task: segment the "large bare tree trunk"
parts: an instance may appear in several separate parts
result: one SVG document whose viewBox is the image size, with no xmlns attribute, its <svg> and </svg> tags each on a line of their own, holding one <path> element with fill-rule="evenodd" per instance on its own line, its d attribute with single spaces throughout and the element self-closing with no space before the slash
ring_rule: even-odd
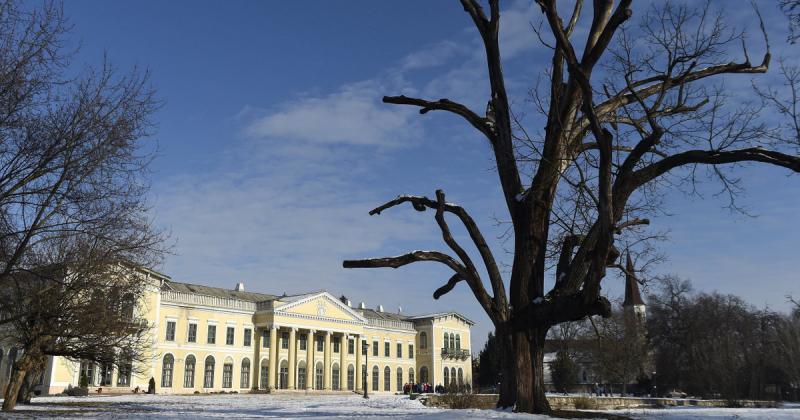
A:
<svg viewBox="0 0 800 420">
<path fill-rule="evenodd" d="M 499 394 L 497 405 L 498 408 L 504 408 L 513 407 L 516 401 L 516 365 L 514 361 L 514 357 L 511 334 L 498 328 L 496 335 L 498 341 L 501 354 L 501 378 L 500 385 L 498 390 Z"/>
<path fill-rule="evenodd" d="M 551 414 L 551 409 L 546 397 L 544 383 L 544 370 L 543 359 L 546 330 L 538 328 L 514 333 L 514 357 L 516 365 L 516 404 L 515 411 L 542 414 Z"/>
<path fill-rule="evenodd" d="M 534 404 L 533 397 L 534 375 L 529 342 L 527 331 L 520 331 L 513 334 L 513 347 L 515 367 L 516 391 L 516 402 L 515 411 L 524 412 L 533 412 Z"/>
<path fill-rule="evenodd" d="M 535 330 L 531 333 L 532 337 L 530 348 L 531 354 L 534 380 L 533 389 L 533 399 L 534 403 L 533 412 L 538 413 L 551 413 L 551 408 L 545 394 L 544 369 L 543 359 L 544 353 L 544 346 L 548 328 Z"/>
</svg>

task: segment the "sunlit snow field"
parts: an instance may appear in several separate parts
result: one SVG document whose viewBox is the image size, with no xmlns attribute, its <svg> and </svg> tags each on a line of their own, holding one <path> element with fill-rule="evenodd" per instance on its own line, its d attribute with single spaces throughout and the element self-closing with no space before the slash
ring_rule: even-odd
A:
<svg viewBox="0 0 800 420">
<path fill-rule="evenodd" d="M 366 400 L 356 395 L 332 396 L 284 395 L 202 395 L 192 396 L 136 395 L 75 397 L 50 397 L 36 398 L 31 406 L 19 406 L 10 418 L 63 418 L 68 417 L 121 418 L 232 418 L 317 419 L 338 418 L 381 419 L 396 418 L 457 419 L 512 418 L 517 419 L 542 419 L 546 417 L 520 414 L 495 410 L 450 410 L 424 407 L 418 400 L 411 400 L 406 396 L 375 395 Z M 771 409 L 736 409 L 692 408 L 621 410 L 612 412 L 634 418 L 685 419 L 800 419 L 800 407 L 794 406 L 789 408 Z"/>
</svg>

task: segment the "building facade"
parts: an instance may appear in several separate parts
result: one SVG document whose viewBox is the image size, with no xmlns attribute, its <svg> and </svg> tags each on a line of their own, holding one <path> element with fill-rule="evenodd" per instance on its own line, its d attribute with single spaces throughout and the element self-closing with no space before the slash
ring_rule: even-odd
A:
<svg viewBox="0 0 800 420">
<path fill-rule="evenodd" d="M 137 307 L 138 315 L 152 325 L 152 353 L 147 366 L 135 366 L 121 362 L 111 366 L 101 366 L 87 361 L 79 362 L 50 356 L 40 389 L 45 394 L 61 393 L 66 388 L 79 386 L 81 376 L 87 378 L 90 389 L 103 387 L 103 392 L 131 392 L 137 388 L 144 393 L 151 377 L 155 379 L 157 392 L 164 394 L 200 393 L 225 391 L 250 392 L 258 390 L 350 391 L 361 392 L 365 382 L 369 392 L 402 393 L 405 383 L 429 383 L 433 385 L 471 384 L 470 328 L 474 323 L 458 313 L 448 312 L 417 316 L 385 312 L 382 307 L 367 309 L 364 304 L 354 307 L 344 298 L 337 298 L 325 291 L 279 296 L 245 291 L 241 282 L 232 290 L 177 282 L 156 272 L 147 272 L 151 289 Z M 0 365 L 3 380 L 11 362 L 5 356 Z"/>
</svg>

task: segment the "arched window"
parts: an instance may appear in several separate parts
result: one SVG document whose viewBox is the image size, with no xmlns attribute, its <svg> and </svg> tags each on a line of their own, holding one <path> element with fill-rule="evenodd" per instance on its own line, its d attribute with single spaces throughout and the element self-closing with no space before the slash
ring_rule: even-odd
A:
<svg viewBox="0 0 800 420">
<path fill-rule="evenodd" d="M 419 340 L 419 348 L 422 349 L 426 349 L 428 344 L 427 343 L 427 333 L 423 331 L 423 332 L 420 333 Z"/>
<path fill-rule="evenodd" d="M 456 381 L 456 375 L 457 377 L 456 370 L 453 366 L 450 371 L 451 375 L 451 380 L 450 385 L 455 385 Z"/>
<path fill-rule="evenodd" d="M 355 370 L 353 365 L 352 364 L 348 366 L 347 371 L 347 389 L 351 391 L 355 391 Z"/>
<path fill-rule="evenodd" d="M 460 350 L 461 346 L 460 334 L 457 334 L 455 340 L 455 348 L 456 350 Z"/>
<path fill-rule="evenodd" d="M 281 360 L 279 367 L 279 389 L 288 389 L 288 362 L 285 360 Z"/>
<path fill-rule="evenodd" d="M 298 365 L 297 388 L 302 390 L 306 389 L 307 367 L 305 361 L 301 361 Z"/>
<path fill-rule="evenodd" d="M 457 381 L 459 386 L 463 386 L 464 385 L 463 370 L 462 368 L 458 368 L 458 369 L 457 373 L 458 377 Z"/>
<path fill-rule="evenodd" d="M 415 378 L 414 371 L 413 367 L 411 368 L 409 368 L 409 370 L 408 374 L 409 378 L 408 379 L 410 384 L 414 384 L 415 382 Z"/>
<path fill-rule="evenodd" d="M 323 363 L 318 361 L 315 367 L 315 381 L 314 385 L 316 390 L 321 390 L 323 389 L 324 381 L 324 370 Z"/>
<path fill-rule="evenodd" d="M 193 355 L 188 355 L 185 360 L 184 379 L 184 385 L 183 383 L 184 388 L 194 388 L 194 384 L 195 370 L 196 360 Z"/>
<path fill-rule="evenodd" d="M 449 372 L 449 368 L 445 367 L 443 370 L 444 378 L 443 384 L 446 388 L 449 384 L 449 376 L 450 378 Z"/>
<path fill-rule="evenodd" d="M 162 371 L 161 388 L 168 388 L 172 387 L 173 367 L 174 362 L 174 358 L 170 353 L 164 356 L 162 364 Z"/>
<path fill-rule="evenodd" d="M 213 356 L 208 356 L 205 360 L 204 379 L 204 383 L 203 388 L 214 388 L 214 378 L 215 360 Z"/>
<path fill-rule="evenodd" d="M 403 390 L 403 372 L 401 367 L 397 367 L 397 373 L 396 378 L 397 386 L 396 391 L 398 392 L 402 392 Z"/>
<path fill-rule="evenodd" d="M 444 334 L 444 348 L 447 349 L 450 347 L 449 344 L 449 335 L 446 331 Z"/>
<path fill-rule="evenodd" d="M 262 359 L 260 369 L 259 388 L 263 390 L 267 388 L 269 380 L 269 363 L 267 359 Z"/>
<path fill-rule="evenodd" d="M 332 385 L 331 383 L 332 390 L 339 390 L 340 388 L 340 369 L 338 364 L 334 363 L 332 367 L 331 375 L 332 377 Z"/>
<path fill-rule="evenodd" d="M 244 389 L 249 388 L 250 384 L 250 359 L 246 358 L 242 360 L 241 364 L 240 387 Z"/>
<path fill-rule="evenodd" d="M 374 366 L 372 370 L 372 390 L 374 391 L 378 391 L 379 377 L 379 370 L 378 366 Z"/>
<path fill-rule="evenodd" d="M 384 391 L 391 391 L 390 386 L 391 388 L 391 380 L 390 376 L 391 374 L 391 370 L 389 366 L 386 366 L 384 370 Z"/>
<path fill-rule="evenodd" d="M 223 368 L 222 387 L 225 388 L 232 388 L 233 370 L 233 360 L 228 361 L 223 364 Z"/>
<path fill-rule="evenodd" d="M 428 368 L 424 366 L 420 368 L 420 377 L 419 379 L 420 383 L 428 383 L 429 381 Z"/>
<path fill-rule="evenodd" d="M 449 337 L 450 344 L 450 348 L 452 349 L 455 348 L 454 336 L 455 335 L 451 333 Z"/>
</svg>

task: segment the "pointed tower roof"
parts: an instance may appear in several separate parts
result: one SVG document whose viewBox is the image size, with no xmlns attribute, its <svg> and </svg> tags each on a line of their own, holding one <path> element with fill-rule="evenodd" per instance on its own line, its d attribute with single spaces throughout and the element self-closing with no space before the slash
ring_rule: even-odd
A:
<svg viewBox="0 0 800 420">
<path fill-rule="evenodd" d="M 637 305 L 645 305 L 640 294 L 638 282 L 634 275 L 634 267 L 630 256 L 630 252 L 628 252 L 626 258 L 626 274 L 625 295 L 623 305 L 625 307 Z"/>
</svg>

